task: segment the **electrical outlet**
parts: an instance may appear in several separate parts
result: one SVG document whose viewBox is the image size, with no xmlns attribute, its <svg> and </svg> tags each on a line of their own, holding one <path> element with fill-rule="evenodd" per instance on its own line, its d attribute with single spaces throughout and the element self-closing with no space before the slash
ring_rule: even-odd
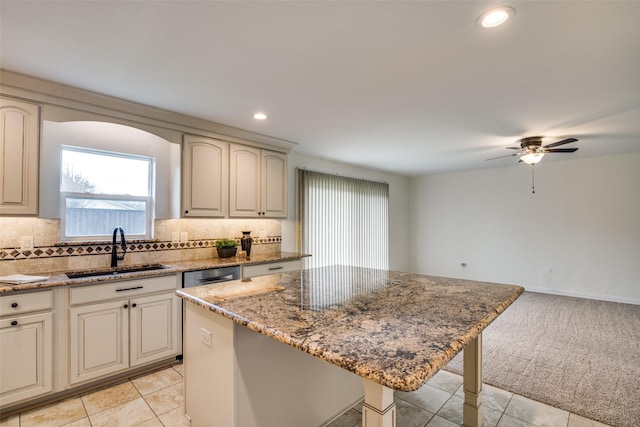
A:
<svg viewBox="0 0 640 427">
<path fill-rule="evenodd" d="M 200 328 L 201 342 L 204 344 L 210 347 L 211 345 L 212 332 L 202 327 Z"/>
<path fill-rule="evenodd" d="M 180 232 L 180 242 L 183 243 L 187 243 L 188 241 L 188 232 Z"/>
<path fill-rule="evenodd" d="M 180 232 L 172 232 L 172 243 L 179 243 L 180 241 Z"/>
<path fill-rule="evenodd" d="M 33 236 L 21 236 L 20 241 L 20 247 L 21 251 L 31 251 L 34 249 L 34 245 Z"/>
</svg>

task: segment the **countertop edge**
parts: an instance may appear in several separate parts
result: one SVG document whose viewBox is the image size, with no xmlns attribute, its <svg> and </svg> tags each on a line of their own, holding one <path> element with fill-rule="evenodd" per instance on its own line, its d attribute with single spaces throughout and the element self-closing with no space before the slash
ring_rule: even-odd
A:
<svg viewBox="0 0 640 427">
<path fill-rule="evenodd" d="M 0 295 L 25 291 L 73 285 L 93 285 L 102 283 L 151 277 L 167 276 L 190 271 L 195 271 L 213 268 L 220 268 L 250 265 L 257 265 L 275 262 L 301 259 L 312 255 L 292 252 L 281 252 L 277 253 L 253 256 L 253 259 L 230 258 L 223 261 L 218 258 L 199 259 L 186 261 L 158 262 L 166 268 L 154 270 L 125 273 L 114 275 L 108 275 L 85 278 L 69 279 L 64 272 L 34 273 L 40 276 L 49 276 L 48 280 L 44 281 L 20 284 L 13 284 L 0 282 Z"/>
</svg>

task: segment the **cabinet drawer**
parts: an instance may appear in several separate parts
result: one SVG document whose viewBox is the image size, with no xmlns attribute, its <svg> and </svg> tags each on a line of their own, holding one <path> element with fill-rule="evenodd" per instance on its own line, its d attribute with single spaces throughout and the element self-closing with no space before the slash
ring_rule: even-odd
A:
<svg viewBox="0 0 640 427">
<path fill-rule="evenodd" d="M 302 269 L 302 260 L 298 259 L 298 260 L 283 261 L 279 262 L 262 264 L 245 266 L 243 268 L 242 278 L 246 278 L 264 275 L 282 273 Z"/>
<path fill-rule="evenodd" d="M 76 305 L 104 301 L 114 299 L 124 299 L 135 296 L 169 290 L 176 290 L 178 281 L 175 275 L 157 277 L 123 281 L 112 282 L 83 286 L 69 288 L 69 302 L 71 306 Z"/>
<path fill-rule="evenodd" d="M 0 316 L 6 316 L 49 309 L 53 309 L 53 290 L 30 293 L 5 296 L 0 298 Z"/>
</svg>

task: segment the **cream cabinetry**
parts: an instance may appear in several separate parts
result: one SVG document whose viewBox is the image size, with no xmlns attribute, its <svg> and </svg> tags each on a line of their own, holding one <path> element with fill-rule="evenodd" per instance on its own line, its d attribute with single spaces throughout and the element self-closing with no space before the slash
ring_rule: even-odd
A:
<svg viewBox="0 0 640 427">
<path fill-rule="evenodd" d="M 116 282 L 98 286 L 86 286 L 69 289 L 70 306 L 69 310 L 70 332 L 70 381 L 72 385 L 99 378 L 148 363 L 168 358 L 180 352 L 180 315 L 178 300 L 175 294 L 177 280 L 174 275 L 153 278 Z"/>
<path fill-rule="evenodd" d="M 4 97 L 0 97 L 0 215 L 38 215 L 38 162 L 39 140 L 39 106 L 35 104 Z"/>
<path fill-rule="evenodd" d="M 3 296 L 0 300 L 0 405 L 4 407 L 11 404 L 46 394 L 53 391 L 53 291 L 42 291 L 32 293 Z"/>
<path fill-rule="evenodd" d="M 131 346 L 130 351 L 130 366 L 135 367 L 174 355 L 179 352 L 179 333 L 182 321 L 178 315 L 178 306 L 180 302 L 175 294 L 175 289 L 173 291 L 156 295 L 136 298 L 129 313 L 129 333 Z"/>
<path fill-rule="evenodd" d="M 73 384 L 87 380 L 96 378 L 128 368 L 129 364 L 128 351 L 128 301 L 120 301 L 92 304 L 86 306 L 70 308 L 70 383 Z"/>
<path fill-rule="evenodd" d="M 285 154 L 263 150 L 262 149 L 261 154 L 261 208 L 262 216 L 267 217 L 286 217 L 287 194 L 286 190 L 287 182 L 287 157 Z"/>
<path fill-rule="evenodd" d="M 242 269 L 242 279 L 271 274 L 281 273 L 303 269 L 302 260 L 298 259 L 296 260 L 292 260 L 268 263 L 243 266 Z"/>
<path fill-rule="evenodd" d="M 238 145 L 231 144 L 230 149 L 229 184 L 229 200 L 230 208 L 229 217 L 286 217 L 287 154 Z"/>
<path fill-rule="evenodd" d="M 185 135 L 183 142 L 182 216 L 205 217 L 226 217 L 228 209 L 228 142 L 192 135 Z"/>
</svg>

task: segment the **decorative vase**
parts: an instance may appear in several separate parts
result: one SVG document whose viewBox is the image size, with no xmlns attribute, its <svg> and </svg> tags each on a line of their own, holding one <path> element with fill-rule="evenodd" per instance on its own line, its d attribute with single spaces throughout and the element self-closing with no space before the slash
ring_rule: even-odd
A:
<svg viewBox="0 0 640 427">
<path fill-rule="evenodd" d="M 218 257 L 221 258 L 226 258 L 233 257 L 235 256 L 237 251 L 237 247 L 229 247 L 225 248 L 215 248 L 217 249 Z"/>
<path fill-rule="evenodd" d="M 242 231 L 241 246 L 242 250 L 246 252 L 247 257 L 249 257 L 253 240 L 251 236 L 250 235 L 251 231 Z"/>
</svg>

